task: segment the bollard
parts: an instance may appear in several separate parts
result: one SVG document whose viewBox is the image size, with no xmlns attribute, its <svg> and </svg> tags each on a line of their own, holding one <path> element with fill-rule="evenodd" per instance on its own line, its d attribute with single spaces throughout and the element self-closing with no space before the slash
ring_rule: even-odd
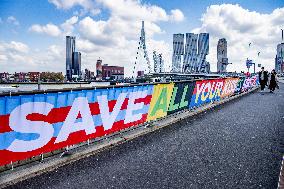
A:
<svg viewBox="0 0 284 189">
<path fill-rule="evenodd" d="M 11 169 L 13 172 L 14 169 L 13 164 L 12 160 L 10 164 L 11 164 Z"/>
</svg>

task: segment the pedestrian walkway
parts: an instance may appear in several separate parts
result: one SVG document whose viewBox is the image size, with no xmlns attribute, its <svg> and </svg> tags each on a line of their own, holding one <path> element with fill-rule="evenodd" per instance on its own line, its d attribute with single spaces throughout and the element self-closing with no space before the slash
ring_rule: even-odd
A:
<svg viewBox="0 0 284 189">
<path fill-rule="evenodd" d="M 262 96 L 259 91 L 240 98 L 193 117 L 189 118 L 169 127 L 146 135 L 91 157 L 86 158 L 56 170 L 14 185 L 13 188 L 211 188 L 277 188 L 282 157 L 284 153 L 284 84 L 279 83 L 280 89 L 273 93 L 266 92 Z"/>
</svg>

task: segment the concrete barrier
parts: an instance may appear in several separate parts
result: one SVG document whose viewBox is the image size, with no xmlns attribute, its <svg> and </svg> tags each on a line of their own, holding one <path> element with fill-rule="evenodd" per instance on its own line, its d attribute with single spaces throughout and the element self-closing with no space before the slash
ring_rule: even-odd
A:
<svg viewBox="0 0 284 189">
<path fill-rule="evenodd" d="M 38 156 L 33 162 L 29 160 L 29 164 L 25 163 L 25 165 L 15 169 L 13 163 L 5 165 L 5 171 L 0 174 L 1 180 L 0 186 L 4 186 L 34 176 L 43 172 L 52 170 L 58 167 L 77 160 L 81 158 L 86 157 L 111 146 L 119 144 L 137 137 L 164 127 L 180 120 L 196 114 L 251 92 L 257 89 L 257 83 L 250 86 L 250 89 L 236 92 L 236 86 L 237 82 L 229 82 L 228 78 L 226 93 L 222 93 L 225 86 L 225 79 L 222 87 L 218 86 L 216 89 L 217 84 L 220 80 L 212 82 L 212 80 L 204 81 L 198 83 L 186 82 L 172 83 L 152 85 L 145 85 L 146 90 L 140 90 L 137 88 L 128 95 L 128 103 L 134 91 L 138 97 L 141 97 L 142 93 L 138 95 L 138 91 L 146 91 L 143 95 L 145 101 L 141 100 L 141 98 L 132 99 L 133 103 L 137 99 L 139 99 L 137 103 L 147 102 L 143 104 L 149 104 L 148 113 L 143 122 L 139 122 L 128 127 L 124 127 L 102 136 L 89 138 L 82 142 L 75 143 L 75 146 L 71 145 L 67 145 L 68 151 L 72 150 L 72 155 L 65 157 L 60 157 L 59 153 L 66 149 L 66 147 L 57 149 L 46 158 L 47 154 L 45 153 Z M 202 106 L 192 106 L 191 100 L 194 100 L 198 105 L 200 98 L 203 102 L 210 98 L 217 98 L 202 104 Z M 148 94 L 156 94 L 155 95 L 155 99 L 147 100 Z M 159 103 L 163 100 L 167 105 L 166 109 Z M 170 95 L 163 94 L 165 90 L 170 90 Z M 121 94 L 124 89 L 120 87 L 120 91 L 117 95 Z M 221 99 L 213 95 L 223 95 Z M 188 90 L 189 86 L 193 86 L 192 91 Z M 114 110 L 116 105 L 110 105 Z M 177 100 L 177 94 L 181 97 Z M 78 119 L 82 118 L 84 116 L 80 115 Z M 154 90 L 158 91 L 157 95 Z M 167 114 L 169 109 L 169 116 Z M 212 87 L 213 84 L 216 88 Z M 123 106 L 124 100 L 121 106 Z M 235 87 L 230 87 L 231 85 Z"/>
</svg>

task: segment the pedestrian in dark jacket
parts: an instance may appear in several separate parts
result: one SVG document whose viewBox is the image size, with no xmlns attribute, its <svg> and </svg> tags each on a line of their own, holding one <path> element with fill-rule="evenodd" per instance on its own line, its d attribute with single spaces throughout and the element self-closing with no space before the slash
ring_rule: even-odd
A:
<svg viewBox="0 0 284 189">
<path fill-rule="evenodd" d="M 268 72 L 264 70 L 264 67 L 262 67 L 260 72 L 259 73 L 259 78 L 261 89 L 262 92 L 267 84 L 268 78 Z"/>
<path fill-rule="evenodd" d="M 275 70 L 273 69 L 270 75 L 269 80 L 269 85 L 270 93 L 273 93 L 276 87 L 278 86 L 277 81 L 277 76 Z"/>
</svg>

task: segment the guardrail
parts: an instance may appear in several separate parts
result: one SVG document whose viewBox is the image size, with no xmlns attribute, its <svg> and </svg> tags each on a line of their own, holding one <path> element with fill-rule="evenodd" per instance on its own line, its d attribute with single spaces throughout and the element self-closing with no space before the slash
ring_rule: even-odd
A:
<svg viewBox="0 0 284 189">
<path fill-rule="evenodd" d="M 67 89 L 60 91 L 56 90 L 18 93 L 0 96 L 0 165 L 3 170 L 22 164 L 41 159 L 46 156 L 58 153 L 73 145 L 80 145 L 80 143 L 104 137 L 108 137 L 126 129 L 154 121 L 158 119 L 164 118 L 168 115 L 188 109 L 192 109 L 208 103 L 232 96 L 249 90 L 259 84 L 257 77 L 255 76 L 248 78 L 229 78 L 198 80 L 166 83 L 158 83 L 110 87 Z"/>
</svg>

